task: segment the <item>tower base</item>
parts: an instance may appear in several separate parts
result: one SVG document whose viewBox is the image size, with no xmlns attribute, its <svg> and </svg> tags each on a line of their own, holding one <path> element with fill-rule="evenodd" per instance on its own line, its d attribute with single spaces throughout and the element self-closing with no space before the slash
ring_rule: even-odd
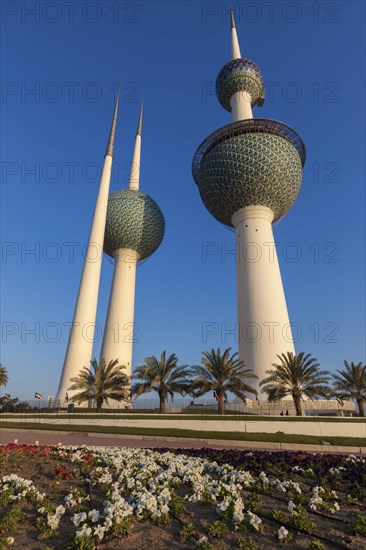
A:
<svg viewBox="0 0 366 550">
<path fill-rule="evenodd" d="M 239 350 L 239 357 L 258 377 L 257 381 L 247 380 L 252 386 L 265 398 L 258 383 L 267 376 L 266 371 L 272 369 L 272 364 L 278 362 L 277 355 L 289 352 L 295 353 L 291 328 L 272 229 L 273 213 L 269 208 L 260 206 L 249 206 L 239 210 L 231 217 L 236 230 L 237 299 L 238 303 Z"/>
</svg>

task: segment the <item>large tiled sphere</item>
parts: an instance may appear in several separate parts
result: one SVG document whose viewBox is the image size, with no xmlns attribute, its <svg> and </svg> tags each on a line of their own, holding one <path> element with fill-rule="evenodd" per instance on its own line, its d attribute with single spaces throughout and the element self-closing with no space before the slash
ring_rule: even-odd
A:
<svg viewBox="0 0 366 550">
<path fill-rule="evenodd" d="M 229 62 L 223 67 L 218 75 L 216 82 L 216 92 L 218 99 L 221 104 L 227 111 L 231 112 L 231 108 L 230 101 L 233 95 L 238 92 L 246 92 L 250 94 L 251 98 L 251 105 L 253 106 L 257 104 L 261 106 L 264 101 L 265 88 L 261 72 L 258 66 L 251 60 L 244 58 L 238 58 Z"/>
<path fill-rule="evenodd" d="M 136 190 L 123 189 L 112 193 L 109 197 L 108 203 L 104 245 L 104 250 L 108 255 L 113 256 L 113 252 L 118 249 L 128 248 L 134 250 L 140 254 L 140 260 L 148 257 L 158 248 L 163 238 L 165 229 L 165 222 L 164 217 L 159 207 L 151 197 L 144 193 Z"/>
<path fill-rule="evenodd" d="M 205 140 L 198 149 L 193 161 L 193 174 L 205 206 L 216 219 L 228 226 L 233 226 L 232 215 L 241 208 L 253 205 L 269 207 L 273 212 L 275 221 L 284 216 L 294 202 L 299 192 L 302 178 L 302 166 L 305 159 L 305 150 L 300 137 L 293 131 L 292 140 L 285 136 L 285 131 L 281 134 L 278 127 L 290 128 L 285 125 L 271 121 L 273 125 L 260 125 L 261 118 L 250 121 L 242 121 L 223 128 Z M 298 142 L 294 141 L 293 135 L 298 137 Z"/>
</svg>

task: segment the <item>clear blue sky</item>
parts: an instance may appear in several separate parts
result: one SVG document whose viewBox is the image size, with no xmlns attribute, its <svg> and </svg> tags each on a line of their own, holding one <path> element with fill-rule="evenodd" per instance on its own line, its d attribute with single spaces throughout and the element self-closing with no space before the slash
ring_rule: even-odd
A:
<svg viewBox="0 0 366 550">
<path fill-rule="evenodd" d="M 115 155 L 116 172 L 111 183 L 112 192 L 126 185 L 140 101 L 144 100 L 141 188 L 156 200 L 166 217 L 166 235 L 159 250 L 138 268 L 135 319 L 139 329 L 134 350 L 134 364 L 139 366 L 147 355 L 175 352 L 183 363 L 199 363 L 202 350 L 217 346 L 237 348 L 234 330 L 236 321 L 236 276 L 233 255 L 224 253 L 234 248 L 234 234 L 216 221 L 205 210 L 191 175 L 191 160 L 197 146 L 209 133 L 230 122 L 230 114 L 223 110 L 212 92 L 216 76 L 230 56 L 229 2 L 118 2 L 106 0 L 65 6 L 63 2 L 2 2 L 2 226 L 2 339 L 1 360 L 11 375 L 6 391 L 21 398 L 33 398 L 35 391 L 55 395 L 67 345 L 67 323 L 71 321 L 82 267 L 82 250 L 88 235 L 99 182 L 97 171 L 103 161 L 117 81 L 121 84 L 122 102 L 119 115 Z M 233 2 L 242 54 L 259 64 L 267 86 L 267 99 L 263 107 L 255 109 L 254 116 L 278 119 L 297 129 L 308 147 L 302 189 L 295 205 L 275 229 L 290 318 L 301 327 L 302 335 L 295 348 L 316 355 L 323 368 L 335 371 L 344 361 L 365 361 L 365 40 L 365 2 L 303 2 Z M 104 258 L 97 321 L 104 324 L 113 266 Z M 219 252 L 204 259 L 204 243 L 215 243 Z M 213 323 L 219 333 L 204 338 L 204 323 Z M 70 242 L 76 242 L 74 259 L 70 253 Z M 99 357 L 100 338 L 93 353 Z M 30 13 L 37 3 L 40 13 Z M 25 252 L 36 248 L 36 256 Z M 26 333 L 33 328 L 38 334 Z"/>
</svg>

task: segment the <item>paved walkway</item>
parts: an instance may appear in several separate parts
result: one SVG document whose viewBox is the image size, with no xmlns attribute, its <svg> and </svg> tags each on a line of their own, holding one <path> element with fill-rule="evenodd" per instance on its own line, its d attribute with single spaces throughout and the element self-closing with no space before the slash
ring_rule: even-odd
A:
<svg viewBox="0 0 366 550">
<path fill-rule="evenodd" d="M 149 447 L 190 448 L 200 448 L 205 446 L 201 441 L 187 440 L 172 441 L 143 438 L 140 436 L 130 437 L 123 435 L 119 436 L 109 435 L 98 435 L 90 433 L 76 433 L 60 432 L 56 433 L 44 431 L 19 430 L 1 429 L 0 436 L 0 444 L 13 443 L 15 438 L 19 444 L 34 444 L 36 440 L 41 445 L 56 445 L 61 442 L 64 445 L 74 445 L 105 446 L 136 447 L 143 448 Z M 213 448 L 233 448 L 232 444 L 226 445 L 224 441 L 222 445 L 209 445 Z M 255 449 L 255 441 L 252 448 Z"/>
<path fill-rule="evenodd" d="M 208 447 L 218 449 L 240 449 L 282 451 L 286 450 L 291 451 L 317 452 L 322 453 L 366 455 L 366 447 L 347 447 L 284 443 L 247 441 L 191 439 L 133 435 L 97 434 L 85 432 L 64 432 L 37 430 L 2 428 L 0 432 L 0 444 L 13 443 L 16 439 L 18 444 L 30 444 L 34 445 L 37 440 L 39 445 L 55 445 L 59 443 L 66 445 L 111 446 L 149 448 L 161 447 L 176 448 L 197 448 Z"/>
</svg>

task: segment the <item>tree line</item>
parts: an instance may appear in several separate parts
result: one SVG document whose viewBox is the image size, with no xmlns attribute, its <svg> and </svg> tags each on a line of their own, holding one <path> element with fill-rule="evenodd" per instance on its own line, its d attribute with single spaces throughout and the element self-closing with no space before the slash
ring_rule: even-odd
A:
<svg viewBox="0 0 366 550">
<path fill-rule="evenodd" d="M 238 353 L 231 353 L 231 347 L 222 352 L 220 348 L 202 352 L 201 365 L 179 365 L 179 359 L 174 353 L 167 356 L 165 351 L 161 354 L 160 359 L 154 356 L 147 357 L 144 364 L 136 368 L 131 379 L 124 373 L 125 366 L 119 364 L 118 359 L 107 363 L 103 358 L 99 363 L 95 358 L 91 362 L 91 368 L 84 366 L 76 377 L 72 378 L 68 391 L 76 392 L 69 400 L 78 404 L 96 402 L 97 412 L 101 412 L 104 402 L 107 406 L 110 401 L 127 402 L 146 393 L 156 392 L 159 398 L 159 413 L 165 413 L 168 397 L 173 399 L 175 394 L 197 398 L 211 392 L 217 402 L 218 413 L 222 416 L 228 393 L 232 394 L 245 403 L 248 393 L 258 400 L 258 393 L 250 383 L 258 377 L 238 357 Z M 303 416 L 303 398 L 313 400 L 319 398 L 343 400 L 348 399 L 356 401 L 360 417 L 365 415 L 366 395 L 366 365 L 344 361 L 344 369 L 332 375 L 327 371 L 321 370 L 316 358 L 302 352 L 298 354 L 289 352 L 277 355 L 278 361 L 272 365 L 272 369 L 266 371 L 267 376 L 258 384 L 269 402 L 277 402 L 288 397 L 292 398 L 297 416 Z M 0 386 L 5 386 L 9 380 L 6 368 L 0 365 Z"/>
</svg>

